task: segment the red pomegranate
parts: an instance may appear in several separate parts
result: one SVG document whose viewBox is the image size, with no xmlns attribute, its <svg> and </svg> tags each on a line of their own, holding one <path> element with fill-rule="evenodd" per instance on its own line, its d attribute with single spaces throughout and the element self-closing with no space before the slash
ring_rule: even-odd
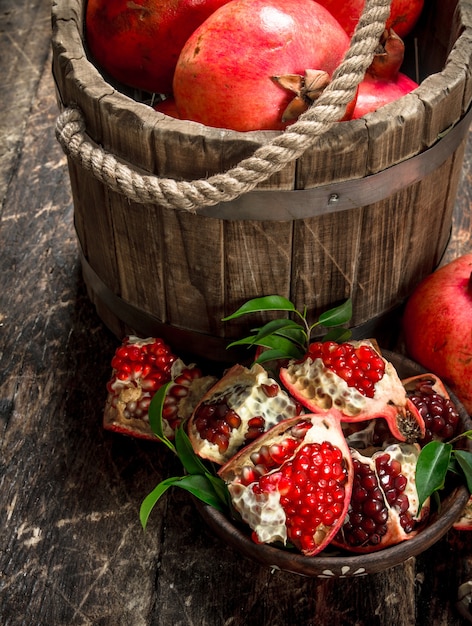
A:
<svg viewBox="0 0 472 626">
<path fill-rule="evenodd" d="M 283 130 L 288 122 L 282 122 L 284 111 L 294 95 L 274 82 L 272 77 L 290 74 L 304 75 L 306 70 L 325 70 L 330 76 L 339 64 L 348 48 L 349 40 L 343 29 L 328 11 L 313 0 L 233 0 L 212 14 L 188 39 L 177 62 L 173 85 L 175 100 L 181 119 L 193 120 L 209 126 L 241 131 L 260 130 Z"/>
<path fill-rule="evenodd" d="M 219 475 L 226 482 L 234 508 L 253 531 L 253 540 L 259 543 L 290 543 L 306 555 L 313 556 L 325 548 L 342 525 L 350 500 L 353 476 L 351 455 L 337 418 L 327 414 L 323 416 L 306 415 L 285 420 L 248 445 L 221 468 Z"/>
<path fill-rule="evenodd" d="M 363 553 L 376 551 L 412 538 L 416 535 L 429 514 L 429 500 L 419 512 L 419 500 L 415 480 L 416 465 L 420 450 L 419 446 L 408 444 L 394 444 L 376 452 L 371 456 L 365 456 L 356 450 L 352 450 L 354 473 L 352 493 L 347 515 L 341 528 L 333 540 L 333 545 L 344 548 L 349 551 Z"/>
<path fill-rule="evenodd" d="M 170 93 L 172 88 L 172 80 L 176 62 L 185 41 L 191 34 L 207 17 L 228 0 L 135 0 L 131 2 L 124 0 L 88 0 L 85 19 L 86 27 L 85 35 L 88 47 L 97 64 L 113 78 L 126 85 L 153 93 Z"/>
<path fill-rule="evenodd" d="M 174 354 L 169 346 L 160 338 L 151 338 L 142 339 L 135 336 L 124 337 L 121 344 L 116 350 L 111 362 L 112 374 L 107 384 L 108 393 L 103 418 L 103 426 L 107 430 L 139 438 L 156 440 L 149 423 L 148 410 L 154 394 L 164 385 L 169 383 L 163 407 L 163 428 L 166 436 L 173 438 L 175 430 L 185 419 L 189 418 L 195 407 L 206 391 L 217 380 L 212 376 L 204 376 L 199 368 L 192 364 L 187 366 Z"/>
<path fill-rule="evenodd" d="M 423 9 L 424 4 L 424 0 L 392 0 L 390 17 L 386 25 L 387 28 L 393 28 L 401 38 L 406 36 L 412 29 L 416 23 Z M 365 0 L 331 0 L 317 0 L 333 14 L 351 38 L 362 12 L 365 4 Z"/>
<path fill-rule="evenodd" d="M 277 423 L 299 414 L 301 408 L 279 385 L 274 379 L 270 378 L 266 370 L 260 364 L 255 364 L 249 369 L 237 363 L 226 372 L 222 378 L 205 393 L 196 407 L 187 424 L 187 431 L 193 447 L 198 455 L 219 464 L 227 462 L 239 449 L 258 437 Z"/>
<path fill-rule="evenodd" d="M 416 407 L 407 396 L 406 391 L 393 365 L 383 358 L 377 346 L 370 340 L 339 342 L 314 342 L 309 346 L 307 354 L 300 360 L 292 360 L 287 367 L 280 368 L 280 379 L 291 395 L 311 412 L 322 414 L 326 412 L 337 415 L 340 422 L 358 424 L 374 419 L 383 418 L 388 424 L 391 434 L 399 441 L 414 441 L 424 436 L 424 422 Z"/>
<path fill-rule="evenodd" d="M 404 44 L 401 38 L 396 35 L 394 30 L 385 31 L 380 43 L 382 51 L 375 54 L 373 61 L 364 78 L 359 85 L 352 119 L 357 119 L 371 112 L 375 111 L 381 107 L 400 98 L 418 87 L 416 82 L 400 71 L 404 57 Z"/>
<path fill-rule="evenodd" d="M 458 258 L 429 275 L 420 283 L 407 301 L 403 318 L 403 328 L 406 347 L 410 357 L 441 378 L 455 394 L 470 414 L 472 413 L 472 252 Z"/>
</svg>

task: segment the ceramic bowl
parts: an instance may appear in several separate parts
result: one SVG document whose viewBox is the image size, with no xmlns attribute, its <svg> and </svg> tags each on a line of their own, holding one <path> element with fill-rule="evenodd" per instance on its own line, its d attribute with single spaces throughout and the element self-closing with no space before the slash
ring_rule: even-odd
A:
<svg viewBox="0 0 472 626">
<path fill-rule="evenodd" d="M 314 557 L 308 557 L 265 544 L 255 544 L 251 539 L 248 527 L 236 523 L 212 507 L 206 505 L 196 500 L 197 507 L 204 520 L 216 535 L 249 558 L 273 569 L 278 569 L 309 577 L 332 578 L 344 578 L 377 573 L 398 565 L 411 557 L 419 554 L 433 545 L 450 529 L 461 513 L 468 500 L 469 494 L 465 486 L 460 485 L 442 493 L 442 505 L 439 511 L 433 511 L 426 526 L 413 538 L 379 551 L 366 554 L 349 554 L 345 552 L 337 551 L 330 547 Z M 405 378 L 426 372 L 419 365 L 400 355 L 383 350 L 384 356 L 395 366 L 401 378 Z M 472 429 L 472 423 L 467 413 L 455 396 L 450 394 L 460 412 L 462 430 Z"/>
</svg>

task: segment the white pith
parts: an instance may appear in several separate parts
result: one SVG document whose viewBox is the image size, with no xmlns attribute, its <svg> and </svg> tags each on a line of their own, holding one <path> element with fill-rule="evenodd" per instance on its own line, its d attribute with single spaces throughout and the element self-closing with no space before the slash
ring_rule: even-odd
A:
<svg viewBox="0 0 472 626">
<path fill-rule="evenodd" d="M 260 366 L 255 366 L 239 377 L 238 381 L 229 386 L 211 394 L 209 402 L 216 403 L 221 400 L 225 400 L 229 407 L 238 414 L 241 420 L 240 427 L 232 429 L 228 448 L 223 458 L 228 459 L 235 454 L 245 442 L 248 428 L 248 422 L 255 417 L 262 417 L 265 422 L 265 430 L 284 420 L 297 414 L 297 406 L 294 400 L 284 391 L 280 387 L 276 381 L 268 376 L 267 372 Z M 210 455 L 218 462 L 221 455 L 217 445 L 201 437 L 195 429 L 195 434 L 199 443 L 200 451 Z M 279 387 L 277 395 L 273 397 L 268 396 L 264 390 L 263 385 L 271 386 L 275 384 Z"/>
</svg>

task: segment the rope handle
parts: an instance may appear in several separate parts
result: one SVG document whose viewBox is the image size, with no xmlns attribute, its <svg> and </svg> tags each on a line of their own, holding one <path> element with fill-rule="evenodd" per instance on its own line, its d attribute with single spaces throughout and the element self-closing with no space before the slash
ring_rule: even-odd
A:
<svg viewBox="0 0 472 626">
<path fill-rule="evenodd" d="M 391 0 L 367 0 L 345 57 L 333 74 L 331 82 L 312 106 L 294 123 L 269 143 L 258 148 L 252 155 L 224 173 L 193 181 L 176 180 L 152 175 L 144 175 L 118 161 L 116 157 L 99 146 L 94 145 L 86 133 L 85 122 L 80 109 L 74 106 L 67 107 L 59 116 L 56 123 L 56 137 L 65 153 L 112 190 L 125 196 L 131 201 L 142 204 L 157 204 L 165 208 L 171 208 L 195 213 L 201 207 L 206 207 L 233 200 L 248 192 L 293 161 L 300 157 L 307 149 L 315 145 L 329 129 L 343 117 L 346 107 L 354 97 L 358 86 L 371 63 L 390 12 Z"/>
</svg>

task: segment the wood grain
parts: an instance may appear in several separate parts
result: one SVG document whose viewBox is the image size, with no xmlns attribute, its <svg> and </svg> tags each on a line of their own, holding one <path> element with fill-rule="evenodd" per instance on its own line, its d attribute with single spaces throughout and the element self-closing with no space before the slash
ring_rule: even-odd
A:
<svg viewBox="0 0 472 626">
<path fill-rule="evenodd" d="M 157 505 L 145 534 L 139 525 L 138 512 L 142 499 L 159 480 L 181 470 L 171 455 L 157 445 L 107 433 L 100 427 L 110 360 L 117 343 L 90 303 L 81 274 L 74 226 L 70 182 L 66 160 L 53 136 L 57 109 L 49 50 L 49 3 L 44 0 L 4 0 L 0 17 L 2 48 L 0 59 L 0 83 L 11 100 L 2 100 L 1 138 L 10 141 L 11 154 L 0 162 L 1 197 L 0 232 L 0 611 L 1 626 L 331 626 L 459 626 L 464 623 L 455 607 L 458 586 L 471 576 L 472 535 L 453 532 L 421 556 L 382 574 L 353 580 L 315 580 L 261 567 L 241 556 L 209 533 L 185 492 L 172 491 Z M 453 232 L 443 262 L 471 250 L 471 177 L 472 143 L 469 138 L 454 210 Z M 4 41 L 17 43 L 5 48 Z"/>
<path fill-rule="evenodd" d="M 257 209 L 246 220 L 225 220 L 143 206 L 116 194 L 76 163 L 70 163 L 72 192 L 75 204 L 75 223 L 84 259 L 104 287 L 98 291 L 85 274 L 88 291 L 106 325 L 120 337 L 127 332 L 144 333 L 143 321 L 155 334 L 167 332 L 179 350 L 186 347 L 173 328 L 191 333 L 196 354 L 224 361 L 227 343 L 249 331 L 252 322 L 244 319 L 227 324 L 221 321 L 250 298 L 275 293 L 289 297 L 300 311 L 307 305 L 310 323 L 322 312 L 351 297 L 354 304 L 353 326 L 360 332 L 371 319 L 385 317 L 402 304 L 417 283 L 438 265 L 447 244 L 464 142 L 443 155 L 444 163 L 396 191 L 385 182 L 385 198 L 373 203 L 365 197 L 353 209 L 292 220 L 260 221 Z M 338 124 L 315 141 L 312 149 L 261 186 L 274 190 L 274 203 L 279 202 L 277 191 L 312 189 L 329 182 L 336 192 L 336 183 L 360 179 L 369 190 L 369 175 L 387 171 L 432 146 L 456 124 L 468 109 L 472 98 L 470 78 L 471 34 L 453 0 L 445 4 L 434 0 L 427 8 L 423 25 L 419 25 L 419 58 L 424 59 L 424 40 L 439 52 L 426 63 L 430 73 L 416 91 L 361 120 Z M 56 5 L 53 12 L 53 71 L 63 107 L 79 103 L 91 141 L 139 170 L 179 180 L 200 178 L 227 170 L 275 135 L 269 132 L 240 133 L 207 127 L 157 114 L 148 104 L 137 101 L 105 80 L 87 56 L 83 36 L 82 0 L 72 0 Z M 126 319 L 117 312 L 111 300 L 118 298 L 130 309 Z M 392 169 L 392 184 L 400 176 Z"/>
</svg>

